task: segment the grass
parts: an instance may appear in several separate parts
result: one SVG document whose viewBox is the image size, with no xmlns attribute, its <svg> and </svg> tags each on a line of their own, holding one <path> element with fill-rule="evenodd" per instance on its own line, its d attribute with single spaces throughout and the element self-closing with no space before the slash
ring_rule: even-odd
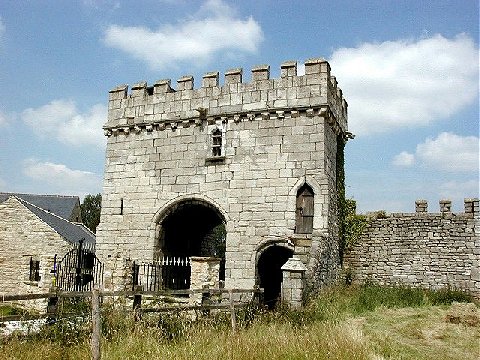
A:
<svg viewBox="0 0 480 360">
<path fill-rule="evenodd" d="M 386 358 L 401 359 L 448 359 L 477 360 L 480 355 L 480 328 L 463 324 L 456 324 L 445 321 L 448 308 L 439 306 L 430 306 L 421 308 L 387 309 L 380 309 L 369 314 L 365 319 L 364 327 L 365 333 L 372 342 L 374 352 Z"/>
<path fill-rule="evenodd" d="M 22 315 L 24 315 L 28 313 L 26 310 L 13 306 L 9 305 L 0 305 L 0 316 Z"/>
<path fill-rule="evenodd" d="M 449 290 L 442 293 L 404 288 L 386 288 L 369 285 L 361 288 L 343 287 L 327 289 L 313 298 L 304 309 L 296 311 L 283 308 L 273 312 L 264 311 L 252 306 L 237 312 L 238 331 L 234 334 L 229 327 L 230 318 L 224 313 L 194 321 L 180 314 L 168 314 L 145 316 L 142 322 L 134 323 L 132 317 L 113 309 L 103 308 L 102 359 L 154 359 L 159 358 L 174 359 L 269 359 L 436 359 L 477 359 L 480 352 L 480 312 L 477 305 L 451 304 L 455 301 L 472 301 L 465 294 Z M 63 337 L 52 336 L 52 331 L 28 338 L 16 337 L 0 341 L 0 359 L 90 359 L 88 334 L 80 324 L 77 328 L 61 330 Z"/>
</svg>

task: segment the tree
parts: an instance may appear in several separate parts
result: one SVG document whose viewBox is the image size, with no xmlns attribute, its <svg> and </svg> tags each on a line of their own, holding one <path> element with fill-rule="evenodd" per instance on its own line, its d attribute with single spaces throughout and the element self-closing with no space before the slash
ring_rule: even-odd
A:
<svg viewBox="0 0 480 360">
<path fill-rule="evenodd" d="M 87 227 L 94 233 L 96 232 L 96 229 L 100 221 L 101 201 L 101 193 L 96 195 L 86 195 L 84 199 L 82 204 L 80 205 L 81 209 L 81 213 L 83 224 Z"/>
</svg>

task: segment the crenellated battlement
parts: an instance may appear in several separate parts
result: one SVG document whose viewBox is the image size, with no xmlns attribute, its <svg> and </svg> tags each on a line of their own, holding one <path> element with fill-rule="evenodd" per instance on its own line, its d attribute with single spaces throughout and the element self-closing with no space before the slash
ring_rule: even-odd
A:
<svg viewBox="0 0 480 360">
<path fill-rule="evenodd" d="M 464 198 L 464 213 L 452 213 L 452 201 L 448 199 L 443 199 L 439 201 L 439 212 L 428 212 L 428 204 L 427 200 L 420 199 L 415 201 L 415 213 L 393 213 L 388 215 L 383 212 L 384 211 L 378 212 L 367 213 L 367 216 L 374 218 L 395 217 L 400 217 L 404 216 L 406 217 L 428 215 L 439 215 L 443 216 L 450 215 L 454 216 L 463 215 L 470 217 L 478 217 L 480 213 L 479 198 Z"/>
<path fill-rule="evenodd" d="M 478 217 L 479 211 L 479 198 L 464 198 L 464 214 L 476 214 Z M 447 214 L 452 213 L 451 208 L 452 204 L 451 200 L 445 199 L 439 200 L 439 210 L 441 214 Z M 415 212 L 418 214 L 424 214 L 428 213 L 428 202 L 425 200 L 415 200 Z"/>
<path fill-rule="evenodd" d="M 337 135 L 349 136 L 347 125 L 347 104 L 335 77 L 331 75 L 329 62 L 319 57 L 305 61 L 305 75 L 297 75 L 297 61 L 288 61 L 281 64 L 280 78 L 270 79 L 270 65 L 261 65 L 253 67 L 251 71 L 251 81 L 247 83 L 243 82 L 243 68 L 230 69 L 224 73 L 224 85 L 220 85 L 220 75 L 218 71 L 205 73 L 202 79 L 200 88 L 194 88 L 194 76 L 184 76 L 177 80 L 176 90 L 172 87 L 170 79 L 159 80 L 149 87 L 145 81 L 134 84 L 129 92 L 128 85 L 117 86 L 109 92 L 109 101 L 108 120 L 104 127 L 107 136 L 120 132 L 160 130 L 182 126 L 200 125 L 204 121 L 211 123 L 220 120 L 224 122 L 231 121 L 235 122 L 299 116 L 301 114 L 308 117 L 319 116 L 325 117 Z"/>
</svg>

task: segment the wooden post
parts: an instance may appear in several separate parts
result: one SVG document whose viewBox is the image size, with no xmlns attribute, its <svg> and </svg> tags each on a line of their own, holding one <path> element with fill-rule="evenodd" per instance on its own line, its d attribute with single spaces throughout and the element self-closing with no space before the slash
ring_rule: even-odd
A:
<svg viewBox="0 0 480 360">
<path fill-rule="evenodd" d="M 233 332 L 237 331 L 236 330 L 236 322 L 234 305 L 234 301 L 233 292 L 231 288 L 229 291 L 230 306 L 231 324 Z"/>
<path fill-rule="evenodd" d="M 58 296 L 48 297 L 47 308 L 47 324 L 54 324 L 57 322 L 58 310 Z"/>
<path fill-rule="evenodd" d="M 134 294 L 133 304 L 134 316 L 134 320 L 137 321 L 141 320 L 141 307 L 142 295 L 140 294 Z M 134 291 L 143 291 L 143 286 L 141 285 L 138 285 L 134 286 Z"/>
<path fill-rule="evenodd" d="M 92 291 L 92 331 L 91 346 L 92 360 L 100 360 L 100 337 L 101 323 L 99 301 L 99 292 L 97 288 Z"/>
</svg>

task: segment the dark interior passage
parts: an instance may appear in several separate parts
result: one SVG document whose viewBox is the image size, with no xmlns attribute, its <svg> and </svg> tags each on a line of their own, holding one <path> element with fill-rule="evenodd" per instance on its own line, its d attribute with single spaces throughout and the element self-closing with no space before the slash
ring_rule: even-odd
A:
<svg viewBox="0 0 480 360">
<path fill-rule="evenodd" d="M 171 256 L 210 256 L 223 257 L 224 254 L 220 252 L 225 239 L 223 223 L 221 218 L 213 208 L 197 203 L 186 203 L 178 206 L 162 223 L 163 251 L 164 255 Z"/>
<path fill-rule="evenodd" d="M 293 251 L 281 246 L 271 246 L 262 253 L 258 261 L 258 274 L 260 282 L 260 287 L 264 289 L 264 303 L 268 308 L 273 309 L 279 300 L 281 292 L 282 274 L 281 268 L 293 254 Z"/>
<path fill-rule="evenodd" d="M 178 205 L 162 222 L 162 229 L 160 239 L 160 245 L 164 256 L 185 257 L 195 256 L 214 257 L 221 258 L 220 280 L 224 280 L 224 266 L 226 238 L 225 224 L 215 208 L 199 202 L 190 202 L 190 201 Z"/>
</svg>

